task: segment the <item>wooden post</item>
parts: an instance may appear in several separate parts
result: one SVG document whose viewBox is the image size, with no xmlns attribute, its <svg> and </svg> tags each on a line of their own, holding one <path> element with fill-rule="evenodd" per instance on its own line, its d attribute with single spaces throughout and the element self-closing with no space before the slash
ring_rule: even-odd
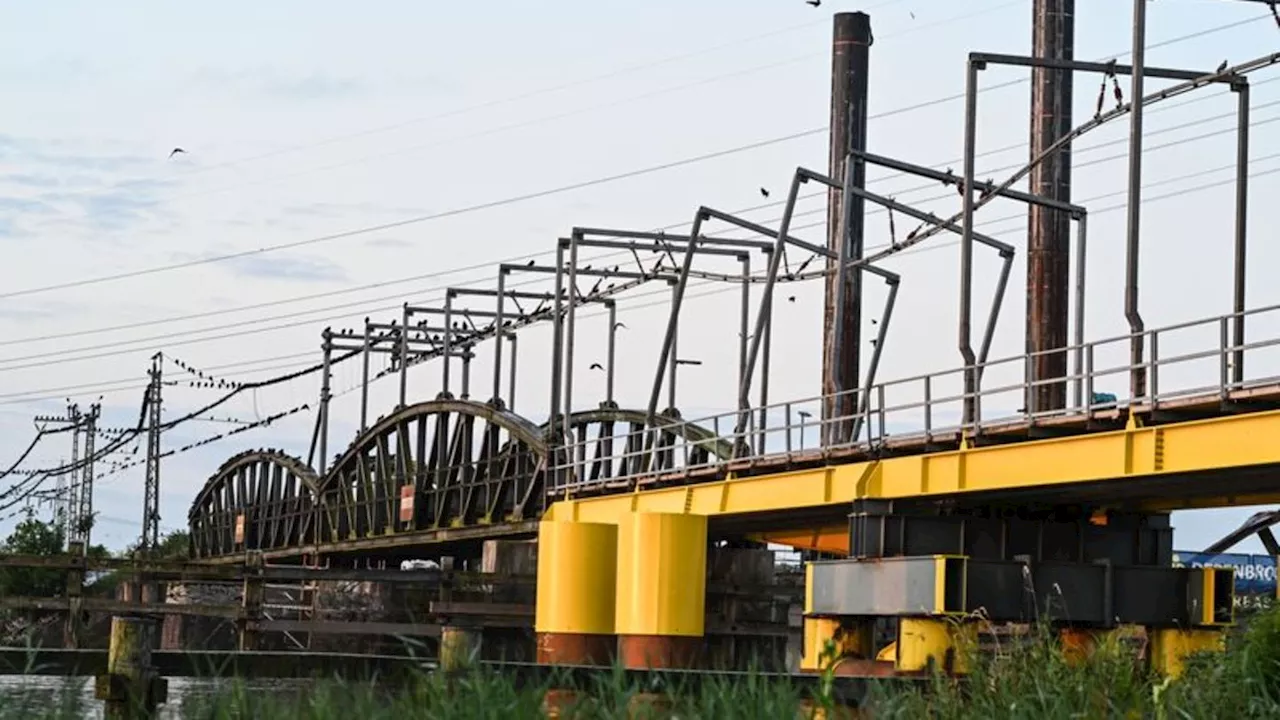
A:
<svg viewBox="0 0 1280 720">
<path fill-rule="evenodd" d="M 79 641 L 83 628 L 82 617 L 82 600 L 85 571 L 85 552 L 84 543 L 79 541 L 70 541 L 68 545 L 68 552 L 71 557 L 72 567 L 68 570 L 65 589 L 68 600 L 68 611 L 64 628 L 64 648 L 69 649 L 78 649 L 80 645 Z"/>
<path fill-rule="evenodd" d="M 154 718 L 157 705 L 167 701 L 167 681 L 156 676 L 155 668 L 150 664 L 155 627 L 154 619 L 113 617 L 112 621 L 106 674 L 96 677 L 95 698 L 104 701 L 104 720 L 129 720 Z"/>
<path fill-rule="evenodd" d="M 478 628 L 453 626 L 441 627 L 439 658 L 439 668 L 442 672 L 451 673 L 465 670 L 478 660 L 481 647 L 481 633 Z"/>
<path fill-rule="evenodd" d="M 243 611 L 239 623 L 239 634 L 238 647 L 241 652 L 257 650 L 259 635 L 258 629 L 262 618 L 264 595 L 264 583 L 262 575 L 263 558 L 259 550 L 246 553 L 245 564 L 246 571 L 243 586 Z"/>
</svg>

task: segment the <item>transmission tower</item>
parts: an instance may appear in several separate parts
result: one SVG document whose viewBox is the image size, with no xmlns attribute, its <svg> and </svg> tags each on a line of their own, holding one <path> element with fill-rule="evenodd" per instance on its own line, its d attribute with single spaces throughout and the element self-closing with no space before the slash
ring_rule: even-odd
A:
<svg viewBox="0 0 1280 720">
<path fill-rule="evenodd" d="M 160 444 L 162 368 L 163 357 L 161 353 L 157 353 L 152 359 L 152 365 L 149 371 L 150 382 L 147 389 L 146 402 L 149 420 L 147 448 L 142 532 L 138 549 L 144 551 L 151 551 L 159 545 L 159 522 Z"/>
<path fill-rule="evenodd" d="M 69 529 L 68 540 L 82 542 L 84 547 L 88 549 L 93 519 L 94 460 L 96 430 L 101 410 L 100 403 L 94 403 L 90 408 L 87 414 L 83 415 L 76 431 L 78 434 L 82 430 L 85 436 L 84 445 L 85 463 L 78 486 L 78 493 L 72 495 L 72 500 L 75 504 L 69 516 Z M 76 471 L 72 470 L 73 484 Z"/>
<path fill-rule="evenodd" d="M 67 410 L 64 415 L 38 415 L 35 419 L 36 423 L 70 424 L 72 428 L 71 432 L 72 442 L 70 465 L 73 469 L 58 475 L 55 499 L 55 519 L 64 541 L 71 541 L 74 528 L 74 519 L 79 509 L 79 499 L 81 484 L 75 466 L 79 460 L 80 434 L 84 418 L 77 404 L 68 402 Z"/>
</svg>

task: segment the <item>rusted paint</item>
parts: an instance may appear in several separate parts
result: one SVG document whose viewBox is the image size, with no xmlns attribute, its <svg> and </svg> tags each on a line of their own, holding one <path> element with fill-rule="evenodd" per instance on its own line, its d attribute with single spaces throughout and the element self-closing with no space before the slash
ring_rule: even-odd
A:
<svg viewBox="0 0 1280 720">
<path fill-rule="evenodd" d="M 623 667 L 629 669 L 677 669 L 692 668 L 697 665 L 703 650 L 703 637 L 693 636 L 622 635 L 618 640 L 618 653 Z"/>
<path fill-rule="evenodd" d="M 617 643 L 615 636 L 571 633 L 538 633 L 536 639 L 536 660 L 539 664 L 558 665 L 584 665 L 607 666 L 612 665 L 616 653 Z"/>
</svg>

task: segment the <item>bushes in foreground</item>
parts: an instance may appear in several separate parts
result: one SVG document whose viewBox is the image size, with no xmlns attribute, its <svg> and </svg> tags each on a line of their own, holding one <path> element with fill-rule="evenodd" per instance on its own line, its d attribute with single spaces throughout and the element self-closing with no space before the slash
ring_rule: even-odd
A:
<svg viewBox="0 0 1280 720">
<path fill-rule="evenodd" d="M 974 663 L 972 673 L 962 681 L 939 676 L 925 682 L 877 681 L 869 686 L 867 702 L 875 718 L 943 718 L 960 720 L 998 718 L 1149 718 L 1170 719 L 1230 718 L 1234 720 L 1280 717 L 1280 611 L 1262 613 L 1229 639 L 1227 652 L 1193 657 L 1184 676 L 1175 682 L 1158 679 L 1135 663 L 1133 648 L 1117 640 L 1104 641 L 1085 663 L 1068 663 L 1048 632 L 1029 642 L 1006 647 L 992 657 Z M 512 719 L 540 717 L 544 687 L 518 687 L 503 676 L 480 672 L 450 682 L 427 674 L 390 687 L 367 683 L 239 681 L 187 688 L 176 680 L 164 717 L 216 720 L 239 718 L 294 718 L 310 720 Z M 711 681 L 669 696 L 669 708 L 655 715 L 685 718 L 800 718 L 802 699 L 829 705 L 831 697 L 810 698 L 790 684 L 747 675 L 737 682 Z M 77 681 L 79 690 L 34 693 L 0 687 L 0 718 L 81 718 L 95 704 L 84 694 L 85 682 Z M 604 675 L 571 716 L 582 718 L 623 718 L 640 688 L 627 685 L 620 675 Z"/>
</svg>

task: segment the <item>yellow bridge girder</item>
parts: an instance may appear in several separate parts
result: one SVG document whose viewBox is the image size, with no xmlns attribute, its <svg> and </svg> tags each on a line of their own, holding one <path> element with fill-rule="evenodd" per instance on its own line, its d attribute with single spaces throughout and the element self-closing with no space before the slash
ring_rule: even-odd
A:
<svg viewBox="0 0 1280 720">
<path fill-rule="evenodd" d="M 1267 466 L 1280 465 L 1280 411 L 1264 411 L 1176 423 L 1012 443 L 742 477 L 614 495 L 562 500 L 549 507 L 546 519 L 617 523 L 623 514 L 637 512 L 687 513 L 711 516 L 735 516 L 846 505 L 859 498 L 895 499 L 985 496 L 1068 502 L 1122 503 L 1152 511 L 1280 502 L 1280 477 L 1270 480 Z"/>
</svg>

